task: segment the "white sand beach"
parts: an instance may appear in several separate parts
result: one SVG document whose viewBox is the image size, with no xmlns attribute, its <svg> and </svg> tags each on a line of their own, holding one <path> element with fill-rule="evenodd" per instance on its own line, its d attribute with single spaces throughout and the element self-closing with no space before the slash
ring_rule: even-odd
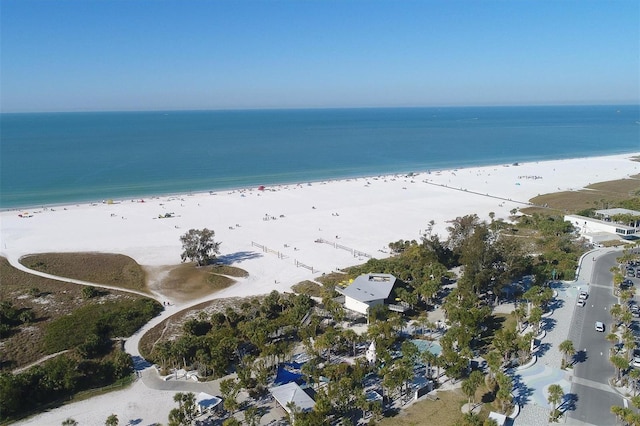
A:
<svg viewBox="0 0 640 426">
<path fill-rule="evenodd" d="M 71 252 L 86 251 L 120 253 L 130 256 L 143 266 L 171 265 L 180 263 L 181 247 L 179 237 L 191 228 L 208 228 L 216 231 L 216 241 L 221 241 L 221 259 L 248 271 L 249 277 L 214 295 L 218 298 L 268 293 L 272 290 L 289 291 L 292 284 L 344 267 L 365 262 L 368 257 L 388 257 L 388 243 L 399 239 L 418 240 L 430 221 L 434 221 L 433 231 L 445 237 L 447 221 L 463 215 L 475 213 L 482 219 L 489 220 L 489 213 L 494 212 L 496 218 L 508 219 L 511 209 L 525 207 L 530 199 L 538 194 L 579 189 L 591 183 L 620 179 L 640 173 L 640 163 L 631 160 L 637 153 L 611 156 L 491 166 L 352 179 L 230 191 L 159 197 L 37 209 L 6 211 L 0 213 L 0 254 L 14 263 L 23 255 L 42 252 Z M 172 392 L 150 390 L 140 380 L 131 388 L 54 410 L 19 424 L 60 424 L 66 417 L 72 417 L 82 425 L 102 424 L 111 413 L 117 413 L 121 425 L 134 420 L 141 425 L 167 422 L 167 414 L 173 406 Z M 182 307 L 174 301 L 173 313 Z M 171 212 L 171 218 L 157 218 Z"/>
</svg>

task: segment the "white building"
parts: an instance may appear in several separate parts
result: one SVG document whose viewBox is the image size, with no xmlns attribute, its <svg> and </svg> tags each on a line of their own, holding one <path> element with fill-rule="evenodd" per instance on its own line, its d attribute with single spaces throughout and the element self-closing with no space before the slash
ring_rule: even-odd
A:
<svg viewBox="0 0 640 426">
<path fill-rule="evenodd" d="M 286 384 L 269 389 L 269 391 L 278 403 L 290 416 L 294 416 L 295 414 L 292 410 L 292 406 L 295 406 L 295 410 L 301 412 L 307 412 L 312 411 L 315 405 L 315 401 L 298 385 L 294 381 Z"/>
<path fill-rule="evenodd" d="M 372 341 L 370 345 L 365 354 L 365 356 L 368 362 L 372 365 L 376 363 L 377 358 L 377 354 L 375 345 L 375 341 Z"/>
<path fill-rule="evenodd" d="M 385 304 L 388 300 L 397 281 L 397 280 L 392 274 L 375 274 L 371 273 L 358 276 L 349 286 L 343 289 L 336 288 L 337 292 L 345 296 L 344 306 L 348 309 L 366 315 L 371 307 L 378 305 Z"/>
<path fill-rule="evenodd" d="M 624 209 L 609 209 L 605 210 L 598 210 L 594 213 L 603 219 L 598 219 L 575 215 L 565 215 L 564 220 L 569 221 L 580 234 L 594 243 L 606 239 L 620 238 L 625 239 L 633 239 L 637 237 L 636 233 L 640 233 L 640 228 L 626 224 L 617 223 L 612 221 L 610 217 L 620 214 L 635 214 L 640 218 L 640 212 Z"/>
<path fill-rule="evenodd" d="M 220 406 L 222 399 L 212 395 L 202 392 L 200 392 L 196 397 L 196 403 L 198 410 L 200 414 L 204 414 L 204 413 L 216 410 Z"/>
</svg>

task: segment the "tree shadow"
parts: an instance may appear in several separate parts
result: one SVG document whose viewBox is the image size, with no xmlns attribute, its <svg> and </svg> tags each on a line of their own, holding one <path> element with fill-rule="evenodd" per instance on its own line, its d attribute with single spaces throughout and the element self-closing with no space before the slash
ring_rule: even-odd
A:
<svg viewBox="0 0 640 426">
<path fill-rule="evenodd" d="M 494 315 L 490 315 L 486 320 L 484 324 L 485 328 L 481 332 L 480 336 L 479 349 L 482 350 L 488 350 L 488 347 L 491 343 L 496 332 L 497 331 L 502 328 L 505 321 L 505 317 L 499 317 Z"/>
<path fill-rule="evenodd" d="M 216 262 L 221 263 L 226 265 L 230 265 L 234 263 L 239 263 L 248 260 L 259 258 L 263 256 L 261 253 L 250 251 L 243 251 L 216 257 Z"/>
<path fill-rule="evenodd" d="M 551 310 L 556 310 L 564 306 L 565 302 L 563 299 L 555 298 L 557 299 L 554 299 L 550 302 L 548 304 L 548 309 Z"/>
<path fill-rule="evenodd" d="M 587 354 L 585 350 L 576 351 L 572 358 L 572 364 L 585 363 L 588 358 Z"/>
<path fill-rule="evenodd" d="M 541 323 L 542 323 L 541 330 L 543 330 L 547 332 L 550 332 L 554 328 L 558 321 L 552 318 L 544 317 L 546 318 L 542 318 Z"/>
<path fill-rule="evenodd" d="M 481 402 L 484 404 L 492 403 L 494 400 L 495 402 L 496 392 L 492 391 L 488 391 L 484 393 L 481 398 Z"/>
<path fill-rule="evenodd" d="M 559 407 L 559 410 L 563 412 L 563 413 L 569 411 L 574 411 L 576 410 L 576 406 L 579 398 L 577 394 L 572 393 L 568 393 L 564 395 L 563 400 Z"/>
<path fill-rule="evenodd" d="M 140 356 L 137 355 L 132 357 L 134 371 L 140 371 L 145 369 L 151 366 L 152 364 Z"/>
<path fill-rule="evenodd" d="M 392 408 L 387 408 L 387 409 L 383 411 L 382 415 L 385 417 L 394 417 L 400 414 L 400 409 L 395 407 L 390 407 Z"/>
<path fill-rule="evenodd" d="M 519 374 L 512 374 L 516 371 L 512 369 L 509 373 L 512 379 L 513 387 L 514 402 L 520 406 L 523 406 L 530 402 L 531 397 L 534 393 L 534 389 L 526 385 Z"/>
<path fill-rule="evenodd" d="M 5 370 L 11 369 L 14 368 L 17 363 L 13 360 L 0 360 L 0 369 Z"/>
<path fill-rule="evenodd" d="M 542 343 L 537 347 L 536 354 L 538 357 L 542 357 L 551 347 L 551 344 L 549 343 Z"/>
</svg>

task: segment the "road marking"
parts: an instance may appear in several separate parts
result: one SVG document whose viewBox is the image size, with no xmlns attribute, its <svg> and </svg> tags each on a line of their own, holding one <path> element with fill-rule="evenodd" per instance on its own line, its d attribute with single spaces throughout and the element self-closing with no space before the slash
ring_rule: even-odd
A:
<svg viewBox="0 0 640 426">
<path fill-rule="evenodd" d="M 573 376 L 572 383 L 578 384 L 584 386 L 610 393 L 620 396 L 620 394 L 616 392 L 607 384 L 605 384 L 594 381 Z"/>
</svg>

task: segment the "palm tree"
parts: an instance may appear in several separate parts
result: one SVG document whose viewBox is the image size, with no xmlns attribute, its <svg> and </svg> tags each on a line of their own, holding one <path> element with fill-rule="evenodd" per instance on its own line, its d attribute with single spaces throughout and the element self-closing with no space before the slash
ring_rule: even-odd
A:
<svg viewBox="0 0 640 426">
<path fill-rule="evenodd" d="M 626 358 L 619 356 L 615 355 L 610 357 L 610 360 L 614 366 L 616 370 L 616 380 L 619 381 L 621 377 L 621 371 L 628 367 L 628 362 Z"/>
<path fill-rule="evenodd" d="M 622 308 L 620 304 L 614 304 L 610 309 L 610 313 L 612 317 L 618 321 L 620 318 L 621 313 L 622 315 Z"/>
<path fill-rule="evenodd" d="M 519 305 L 512 313 L 516 319 L 518 331 L 519 329 L 520 331 L 522 321 L 527 315 L 527 309 L 525 305 Z"/>
<path fill-rule="evenodd" d="M 620 406 L 611 406 L 610 410 L 612 414 L 616 416 L 617 421 L 621 421 L 625 419 L 628 415 L 630 413 L 632 413 L 631 409 L 622 407 Z"/>
<path fill-rule="evenodd" d="M 627 360 L 631 360 L 635 346 L 636 346 L 635 341 L 635 337 L 633 333 L 633 331 L 628 328 L 623 332 L 623 333 L 622 337 L 624 345 L 627 351 Z"/>
<path fill-rule="evenodd" d="M 567 362 L 567 357 L 572 357 L 575 353 L 575 349 L 572 341 L 570 340 L 566 340 L 561 343 L 560 344 L 558 348 L 563 354 L 563 366 L 568 363 Z"/>
<path fill-rule="evenodd" d="M 483 380 L 483 376 L 480 371 L 474 370 L 469 376 L 469 377 L 462 382 L 462 389 L 464 393 L 468 396 L 468 403 L 470 404 L 473 402 L 475 405 L 475 394 L 478 388 Z"/>
<path fill-rule="evenodd" d="M 501 372 L 496 375 L 496 380 L 499 386 L 498 391 L 496 394 L 496 400 L 500 406 L 500 411 L 505 414 L 506 414 L 508 408 L 511 404 L 512 400 L 513 383 L 511 378 L 503 373 Z"/>
<path fill-rule="evenodd" d="M 343 330 L 342 331 L 342 336 L 346 341 L 351 343 L 352 347 L 352 356 L 356 357 L 356 345 L 361 342 L 361 338 L 354 330 L 350 329 L 345 329 Z"/>
<path fill-rule="evenodd" d="M 551 404 L 552 408 L 552 415 L 553 419 L 557 419 L 559 415 L 559 405 L 564 397 L 564 392 L 561 386 L 557 384 L 553 384 L 548 387 L 548 396 L 547 401 Z"/>
<path fill-rule="evenodd" d="M 501 356 L 499 352 L 493 350 L 489 352 L 485 357 L 490 374 L 494 377 L 498 373 L 500 372 L 501 368 Z"/>
<path fill-rule="evenodd" d="M 534 333 L 530 332 L 526 334 L 517 337 L 516 342 L 519 360 L 519 363 L 522 365 L 526 363 L 529 359 L 532 351 L 532 345 L 534 340 L 533 338 L 533 334 Z"/>
<path fill-rule="evenodd" d="M 532 308 L 529 316 L 529 320 L 532 325 L 533 325 L 536 336 L 539 332 L 543 312 L 541 307 L 537 306 L 533 308 Z"/>
<path fill-rule="evenodd" d="M 286 407 L 290 417 L 291 423 L 295 425 L 295 419 L 296 415 L 300 414 L 301 412 L 300 408 L 292 401 L 289 401 L 286 405 Z"/>
<path fill-rule="evenodd" d="M 640 381 L 640 370 L 633 368 L 629 373 L 629 378 L 630 378 L 632 382 L 633 392 L 634 397 L 638 396 L 637 395 L 637 390 L 638 384 Z"/>
<path fill-rule="evenodd" d="M 618 336 L 614 333 L 610 333 L 606 336 L 606 340 L 610 342 L 611 344 L 615 346 L 619 341 Z"/>
<path fill-rule="evenodd" d="M 437 358 L 435 354 L 427 350 L 427 351 L 421 353 L 421 359 L 427 366 L 427 374 L 430 379 L 432 376 L 432 372 L 431 374 L 432 368 L 430 367 L 435 366 L 436 361 L 436 357 Z"/>
<path fill-rule="evenodd" d="M 628 424 L 634 426 L 640 425 L 640 415 L 630 410 L 629 410 L 623 420 Z"/>
<path fill-rule="evenodd" d="M 178 407 L 171 410 L 168 417 L 169 422 L 169 426 L 190 425 L 194 418 L 196 417 L 197 411 L 195 400 L 195 394 L 190 392 L 184 393 L 179 392 L 175 394 L 173 400 L 178 403 Z"/>
<path fill-rule="evenodd" d="M 631 313 L 628 309 L 624 309 L 621 314 L 620 317 L 620 321 L 624 324 L 627 329 L 629 328 L 633 320 L 632 314 Z"/>
<path fill-rule="evenodd" d="M 476 414 L 472 412 L 469 412 L 465 413 L 461 422 L 456 424 L 462 426 L 482 426 L 483 424 L 482 419 Z"/>
<path fill-rule="evenodd" d="M 255 405 L 251 405 L 245 409 L 244 414 L 245 421 L 248 426 L 255 426 L 259 425 L 260 419 L 260 415 L 258 409 Z"/>
<path fill-rule="evenodd" d="M 237 380 L 231 378 L 220 381 L 220 391 L 222 395 L 223 403 L 225 409 L 233 413 L 237 410 L 239 405 L 236 399 L 240 389 Z"/>
</svg>

